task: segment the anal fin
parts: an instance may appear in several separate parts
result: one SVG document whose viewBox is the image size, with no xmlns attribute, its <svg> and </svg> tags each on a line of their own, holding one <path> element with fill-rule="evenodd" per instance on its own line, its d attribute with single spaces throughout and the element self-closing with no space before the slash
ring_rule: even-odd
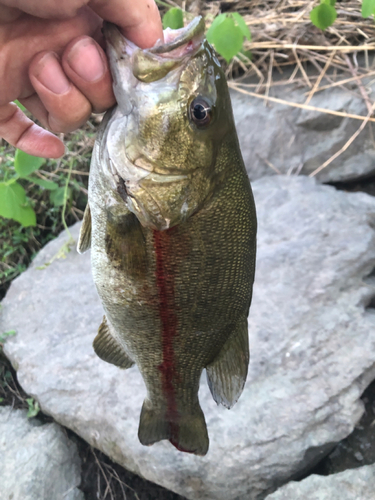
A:
<svg viewBox="0 0 375 500">
<path fill-rule="evenodd" d="M 247 318 L 245 317 L 238 322 L 236 327 L 213 362 L 206 367 L 207 381 L 213 398 L 217 404 L 221 404 L 229 409 L 236 403 L 242 392 L 247 376 L 249 360 L 249 352 L 248 329 Z"/>
<path fill-rule="evenodd" d="M 77 248 L 78 253 L 82 254 L 91 248 L 91 229 L 92 225 L 91 220 L 91 213 L 89 204 L 87 203 L 84 213 L 82 224 L 80 231 L 78 243 Z"/>
<path fill-rule="evenodd" d="M 94 340 L 93 345 L 95 352 L 102 360 L 124 369 L 131 367 L 134 363 L 126 353 L 119 343 L 113 336 L 110 331 L 106 316 L 104 316 L 97 335 Z"/>
</svg>

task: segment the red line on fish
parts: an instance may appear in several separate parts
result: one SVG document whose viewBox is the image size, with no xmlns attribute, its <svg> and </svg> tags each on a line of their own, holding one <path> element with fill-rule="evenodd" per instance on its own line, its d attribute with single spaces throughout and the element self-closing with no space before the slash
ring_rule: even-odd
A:
<svg viewBox="0 0 375 500">
<path fill-rule="evenodd" d="M 170 440 L 173 445 L 178 447 L 178 414 L 174 384 L 177 375 L 176 370 L 175 355 L 173 345 L 173 340 L 177 333 L 177 316 L 175 310 L 174 276 L 173 267 L 170 260 L 173 250 L 171 247 L 170 234 L 173 229 L 164 231 L 153 230 L 154 242 L 154 247 L 156 255 L 156 281 L 159 298 L 159 313 L 162 330 L 161 334 L 162 338 L 162 363 L 157 367 L 161 373 L 162 383 L 162 389 L 167 401 L 166 419 L 170 424 Z"/>
</svg>

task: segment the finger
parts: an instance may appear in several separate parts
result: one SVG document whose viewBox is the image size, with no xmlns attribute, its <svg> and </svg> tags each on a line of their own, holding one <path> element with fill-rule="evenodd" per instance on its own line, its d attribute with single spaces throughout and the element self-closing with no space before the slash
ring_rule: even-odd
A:
<svg viewBox="0 0 375 500">
<path fill-rule="evenodd" d="M 30 96 L 26 98 L 18 99 L 19 101 L 44 127 L 48 128 L 48 113 L 45 107 L 39 97 L 36 93 L 35 93 Z"/>
<path fill-rule="evenodd" d="M 31 63 L 29 70 L 29 78 L 35 90 L 48 113 L 46 126 L 55 132 L 70 132 L 82 126 L 87 120 L 91 113 L 91 105 L 88 99 L 69 81 L 62 68 L 59 60 L 56 54 L 52 52 L 43 52 L 35 56 Z"/>
<path fill-rule="evenodd" d="M 64 144 L 55 136 L 35 124 L 23 114 L 21 110 L 13 103 L 10 103 L 0 107 L 0 136 L 12 145 L 32 155 L 47 158 L 59 158 L 64 154 L 65 150 Z"/>
<path fill-rule="evenodd" d="M 0 38 L 0 106 L 12 101 L 17 98 L 30 96 L 34 91 L 29 79 L 28 72 L 31 61 L 37 53 L 44 51 L 52 51 L 61 56 L 65 48 L 72 40 L 84 35 L 95 36 L 102 23 L 102 19 L 88 7 L 80 10 L 77 17 L 65 21 L 47 20 L 41 19 L 23 14 L 16 22 L 1 25 L 2 19 L 0 18 L 1 31 Z M 1 5 L 4 0 L 0 0 Z"/>
<path fill-rule="evenodd" d="M 62 57 L 62 63 L 64 71 L 73 84 L 79 89 L 90 102 L 94 112 L 100 113 L 106 110 L 115 104 L 115 99 L 112 88 L 112 80 L 108 66 L 107 59 L 103 50 L 92 38 L 86 36 L 73 40 L 67 47 Z"/>
<path fill-rule="evenodd" d="M 2 5 L 0 5 L 0 24 L 6 24 L 12 22 L 16 20 L 22 15 L 21 11 L 15 8 Z"/>
<path fill-rule="evenodd" d="M 15 7 L 29 14 L 42 18 L 49 18 L 58 19 L 71 18 L 77 15 L 77 13 L 85 4 L 86 6 L 88 0 L 64 0 L 59 2 L 47 0 L 1 0 L 4 5 L 11 7 Z"/>
<path fill-rule="evenodd" d="M 114 23 L 121 28 L 125 36 L 141 48 L 145 48 L 152 47 L 158 39 L 163 40 L 163 31 L 159 12 L 154 0 L 137 0 L 136 7 L 134 0 L 113 0 L 109 2 L 108 0 L 91 0 L 88 5 L 101 17 L 106 20 Z"/>
</svg>

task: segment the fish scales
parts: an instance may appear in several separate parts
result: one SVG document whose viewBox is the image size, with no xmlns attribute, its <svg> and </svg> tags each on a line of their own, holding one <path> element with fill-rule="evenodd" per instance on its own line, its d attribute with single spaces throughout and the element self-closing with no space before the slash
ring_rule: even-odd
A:
<svg viewBox="0 0 375 500">
<path fill-rule="evenodd" d="M 251 189 L 239 148 L 226 82 L 213 50 L 203 39 L 204 25 L 199 17 L 182 30 L 165 32 L 166 45 L 143 52 L 126 41 L 113 25 L 107 25 L 105 32 L 118 107 L 107 113 L 96 141 L 90 171 L 89 198 L 78 246 L 81 253 L 91 245 L 93 277 L 106 314 L 94 343 L 95 350 L 102 359 L 124 368 L 137 364 L 147 387 L 147 395 L 141 411 L 139 433 L 141 444 L 149 445 L 166 438 L 179 450 L 204 455 L 209 443 L 205 420 L 198 399 L 199 382 L 202 371 L 206 367 L 209 387 L 216 402 L 230 408 L 237 400 L 245 383 L 249 355 L 247 328 L 247 317 L 250 306 L 255 263 L 256 215 Z"/>
</svg>

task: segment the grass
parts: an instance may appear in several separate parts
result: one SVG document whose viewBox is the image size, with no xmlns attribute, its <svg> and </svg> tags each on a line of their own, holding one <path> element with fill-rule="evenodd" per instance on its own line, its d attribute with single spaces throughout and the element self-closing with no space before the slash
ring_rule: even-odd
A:
<svg viewBox="0 0 375 500">
<path fill-rule="evenodd" d="M 49 241 L 57 236 L 64 228 L 62 217 L 63 207 L 50 199 L 51 192 L 27 181 L 20 180 L 30 199 L 37 216 L 37 226 L 25 228 L 15 221 L 0 217 L 0 247 L 2 248 L 0 264 L 0 300 L 3 298 L 12 280 L 25 270 L 38 251 Z M 81 219 L 87 202 L 88 175 L 92 149 L 94 143 L 96 131 L 99 121 L 98 117 L 93 116 L 89 122 L 83 128 L 65 136 L 64 141 L 67 147 L 67 154 L 60 160 L 49 160 L 36 173 L 40 178 L 54 181 L 62 188 L 65 184 L 69 167 L 72 162 L 72 171 L 69 183 L 69 195 L 66 210 L 65 219 L 68 226 Z M 2 145 L 0 139 L 0 179 L 6 179 L 14 172 L 14 147 Z"/>
</svg>

